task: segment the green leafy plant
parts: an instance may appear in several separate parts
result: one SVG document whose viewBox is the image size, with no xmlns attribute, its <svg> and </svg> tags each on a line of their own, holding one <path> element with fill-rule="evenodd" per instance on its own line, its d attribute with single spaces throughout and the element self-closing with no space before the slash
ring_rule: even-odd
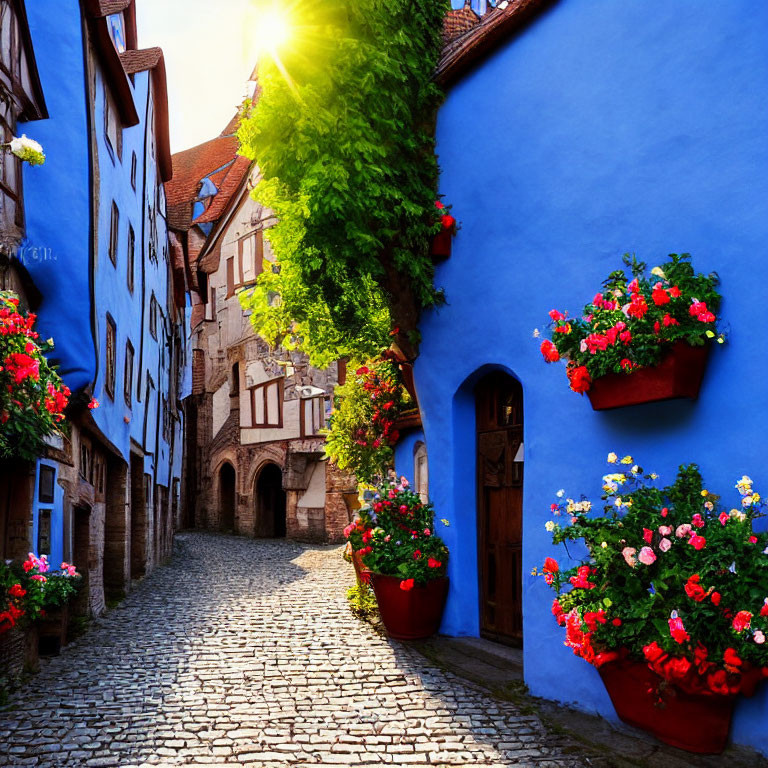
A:
<svg viewBox="0 0 768 768">
<path fill-rule="evenodd" d="M 541 352 L 547 362 L 567 361 L 567 373 L 571 388 L 578 393 L 586 392 L 594 379 L 609 373 L 630 373 L 637 368 L 655 366 L 676 342 L 684 342 L 692 346 L 700 346 L 716 338 L 721 343 L 724 337 L 718 334 L 715 326 L 722 296 L 715 289 L 719 281 L 717 274 L 703 275 L 694 273 L 689 254 L 671 254 L 669 262 L 653 268 L 646 276 L 646 265 L 625 253 L 624 263 L 631 268 L 632 281 L 622 269 L 611 273 L 603 284 L 603 288 L 585 307 L 581 318 L 571 318 L 556 309 L 549 312 L 553 325 L 551 337 L 541 343 Z"/>
<path fill-rule="evenodd" d="M 378 610 L 376 599 L 372 589 L 368 584 L 359 582 L 347 590 L 347 597 L 352 613 L 363 619 L 368 618 L 376 614 Z"/>
<path fill-rule="evenodd" d="M 363 557 L 363 562 L 373 573 L 401 578 L 401 589 L 407 590 L 445 576 L 449 553 L 442 539 L 434 533 L 434 510 L 431 504 L 422 502 L 421 497 L 410 488 L 407 479 L 401 478 L 399 483 L 387 482 L 380 487 L 366 516 L 372 527 L 363 531 L 360 538 L 364 545 L 359 551 Z"/>
<path fill-rule="evenodd" d="M 556 560 L 547 557 L 541 573 L 558 595 L 551 608 L 559 624 L 566 627 L 566 645 L 596 667 L 624 656 L 647 663 L 661 678 L 690 692 L 709 694 L 751 693 L 768 668 L 768 534 L 753 531 L 753 519 L 763 515 L 763 502 L 746 475 L 735 484 L 741 496 L 738 508 L 721 509 L 718 497 L 705 488 L 697 465 L 681 466 L 674 484 L 659 488 L 655 473 L 644 474 L 629 455 L 620 460 L 612 453 L 608 461 L 621 469 L 603 476 L 603 514 L 596 515 L 589 500 L 566 499 L 562 491 L 550 510 L 556 518 L 567 517 L 569 525 L 554 519 L 545 524 L 555 543 L 583 540 L 589 556 L 571 569 L 561 570 Z"/>
<path fill-rule="evenodd" d="M 325 447 L 326 453 L 340 468 L 354 473 L 360 482 L 375 483 L 384 477 L 393 460 L 393 447 L 400 438 L 395 423 L 399 414 L 410 405 L 411 401 L 401 382 L 398 366 L 388 360 L 378 360 L 358 367 L 354 377 L 350 377 L 346 384 L 336 389 L 334 410 L 331 416 Z"/>
<path fill-rule="evenodd" d="M 19 458 L 33 461 L 42 453 L 45 437 L 60 432 L 70 392 L 45 358 L 53 346 L 52 341 L 41 342 L 35 329 L 36 315 L 19 312 L 19 298 L 10 292 L 0 292 L 0 459 Z"/>
<path fill-rule="evenodd" d="M 260 93 L 256 102 L 245 106 L 239 134 L 242 154 L 258 162 L 262 177 L 254 196 L 274 212 L 278 223 L 267 232 L 278 268 L 263 272 L 256 288 L 241 295 L 258 333 L 273 343 L 298 346 L 308 352 L 314 365 L 323 365 L 341 356 L 369 357 L 388 345 L 391 327 L 402 329 L 397 341 L 410 360 L 415 356 L 414 339 L 420 310 L 441 300 L 433 285 L 433 267 L 429 254 L 429 241 L 440 229 L 440 212 L 435 206 L 438 167 L 434 153 L 433 123 L 442 95 L 432 76 L 442 48 L 442 21 L 450 6 L 447 0 L 416 4 L 407 0 L 299 0 L 290 11 L 296 38 L 280 50 L 279 59 L 263 58 L 258 71 Z"/>
</svg>

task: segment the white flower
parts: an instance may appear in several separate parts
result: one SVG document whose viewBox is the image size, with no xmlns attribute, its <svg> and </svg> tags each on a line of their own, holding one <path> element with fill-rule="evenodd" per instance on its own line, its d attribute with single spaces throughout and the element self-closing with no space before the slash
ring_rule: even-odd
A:
<svg viewBox="0 0 768 768">
<path fill-rule="evenodd" d="M 633 465 L 631 468 L 632 475 L 633 474 L 639 474 L 640 472 L 641 471 L 639 466 L 637 465 Z"/>
<path fill-rule="evenodd" d="M 545 529 L 549 532 L 553 532 L 556 526 L 555 522 L 553 521 L 548 521 L 545 525 Z"/>
<path fill-rule="evenodd" d="M 607 462 L 613 464 L 617 462 L 618 461 L 618 457 L 616 453 L 614 452 L 610 452 L 607 458 Z"/>
<path fill-rule="evenodd" d="M 563 497 L 565 493 L 564 489 L 560 489 L 556 494 L 556 495 L 558 498 L 562 498 Z"/>
<path fill-rule="evenodd" d="M 23 161 L 27 162 L 31 165 L 42 165 L 45 161 L 45 157 L 42 146 L 37 142 L 23 135 L 22 137 L 12 139 L 9 145 L 11 152 Z"/>
<path fill-rule="evenodd" d="M 540 333 L 539 329 L 534 329 L 533 333 L 533 337 L 535 338 L 539 338 L 540 337 Z"/>
</svg>

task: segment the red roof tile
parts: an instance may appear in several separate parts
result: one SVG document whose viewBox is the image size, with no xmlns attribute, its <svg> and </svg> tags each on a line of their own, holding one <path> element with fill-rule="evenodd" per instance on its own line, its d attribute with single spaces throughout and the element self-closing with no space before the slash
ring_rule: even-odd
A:
<svg viewBox="0 0 768 768">
<path fill-rule="evenodd" d="M 435 79 L 444 87 L 452 84 L 468 71 L 473 64 L 503 42 L 527 23 L 538 13 L 551 4 L 555 0 L 510 0 L 505 8 L 497 8 L 485 14 L 480 21 L 469 30 L 450 40 L 445 46 L 435 74 Z"/>
</svg>

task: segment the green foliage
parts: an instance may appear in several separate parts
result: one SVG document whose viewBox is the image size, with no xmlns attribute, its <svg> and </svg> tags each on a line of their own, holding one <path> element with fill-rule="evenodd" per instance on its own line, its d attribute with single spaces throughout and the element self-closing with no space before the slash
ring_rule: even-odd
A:
<svg viewBox="0 0 768 768">
<path fill-rule="evenodd" d="M 364 563 L 373 573 L 401 578 L 409 589 L 415 584 L 422 585 L 429 581 L 445 576 L 449 553 L 441 538 L 435 534 L 434 509 L 430 503 L 423 503 L 419 495 L 410 489 L 403 477 L 399 484 L 392 482 L 383 484 L 376 494 L 372 509 L 367 512 L 365 518 L 370 520 L 373 527 L 362 534 L 362 540 L 365 545 L 361 550 Z"/>
<path fill-rule="evenodd" d="M 388 346 L 392 323 L 413 330 L 419 309 L 434 303 L 433 268 L 428 251 L 430 238 L 440 229 L 436 206 L 437 166 L 434 154 L 433 119 L 442 94 L 431 78 L 441 51 L 442 20 L 449 7 L 447 0 L 424 3 L 396 0 L 300 0 L 291 8 L 295 38 L 279 52 L 279 60 L 263 59 L 259 66 L 260 95 L 255 105 L 247 105 L 239 133 L 242 154 L 258 161 L 263 179 L 253 194 L 276 214 L 278 223 L 267 232 L 279 269 L 264 271 L 255 289 L 242 295 L 243 306 L 253 311 L 254 329 L 272 343 L 304 348 L 317 366 L 342 356 L 370 357 Z"/>
<path fill-rule="evenodd" d="M 347 592 L 347 599 L 349 603 L 351 611 L 360 618 L 367 618 L 377 613 L 378 608 L 375 596 L 372 589 L 368 584 L 359 582 L 354 586 L 349 588 Z"/>
<path fill-rule="evenodd" d="M 393 447 L 399 439 L 399 434 L 393 425 L 398 416 L 410 403 L 410 399 L 401 382 L 398 368 L 394 363 L 387 361 L 376 361 L 357 368 L 355 376 L 349 378 L 346 384 L 336 389 L 334 410 L 331 416 L 325 447 L 326 453 L 339 468 L 354 473 L 360 482 L 377 483 L 384 477 L 393 460 Z"/>
<path fill-rule="evenodd" d="M 697 465 L 681 466 L 674 484 L 658 488 L 655 474 L 646 474 L 626 456 L 623 467 L 603 477 L 604 515 L 594 515 L 588 501 L 561 500 L 551 506 L 554 514 L 569 517 L 573 524 L 547 523 L 555 543 L 583 540 L 590 555 L 576 567 L 563 571 L 550 559 L 543 570 L 558 596 L 552 611 L 567 628 L 567 644 L 594 664 L 600 652 L 628 652 L 634 659 L 661 662 L 658 673 L 676 675 L 682 670 L 703 680 L 716 693 L 725 685 L 738 686 L 737 672 L 768 666 L 768 534 L 753 532 L 752 521 L 762 515 L 763 502 L 746 475 L 735 485 L 741 495 L 739 507 L 726 511 L 719 507 L 719 497 L 705 489 Z M 711 678 L 719 669 L 730 677 Z M 613 453 L 608 461 L 617 463 Z"/>
<path fill-rule="evenodd" d="M 623 269 L 612 272 L 603 284 L 603 289 L 584 307 L 581 319 L 552 309 L 553 328 L 550 341 L 543 341 L 542 352 L 549 363 L 561 358 L 568 361 L 568 374 L 572 389 L 580 393 L 589 388 L 590 381 L 609 373 L 630 373 L 634 368 L 656 366 L 674 343 L 681 341 L 693 346 L 700 346 L 718 337 L 715 328 L 721 297 L 716 288 L 719 281 L 717 274 L 703 275 L 694 273 L 689 254 L 670 254 L 670 261 L 655 268 L 646 276 L 646 264 L 625 253 L 624 262 L 631 270 L 632 282 Z"/>
<path fill-rule="evenodd" d="M 60 432 L 70 392 L 45 357 L 53 348 L 52 341 L 42 342 L 34 329 L 36 315 L 19 312 L 19 298 L 10 292 L 0 292 L 0 459 L 18 458 L 33 461 L 43 452 L 45 437 Z"/>
</svg>

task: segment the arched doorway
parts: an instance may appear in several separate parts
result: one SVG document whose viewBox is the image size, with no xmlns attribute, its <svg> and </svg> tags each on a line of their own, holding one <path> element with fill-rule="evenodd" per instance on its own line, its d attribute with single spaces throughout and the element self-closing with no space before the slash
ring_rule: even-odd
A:
<svg viewBox="0 0 768 768">
<path fill-rule="evenodd" d="M 235 470 L 230 463 L 224 463 L 220 469 L 219 478 L 220 525 L 221 531 L 233 531 L 235 527 L 236 480 L 236 475 Z"/>
<path fill-rule="evenodd" d="M 286 534 L 286 495 L 282 485 L 282 471 L 276 464 L 270 463 L 264 466 L 258 475 L 255 484 L 256 526 L 254 534 L 258 537 L 284 538 Z"/>
<path fill-rule="evenodd" d="M 476 406 L 478 492 L 478 556 L 480 587 L 480 628 L 483 637 L 510 644 L 520 644 L 522 640 L 522 523 L 523 489 L 523 394 L 520 382 L 502 372 L 494 372 L 480 381 L 475 390 Z"/>
</svg>

